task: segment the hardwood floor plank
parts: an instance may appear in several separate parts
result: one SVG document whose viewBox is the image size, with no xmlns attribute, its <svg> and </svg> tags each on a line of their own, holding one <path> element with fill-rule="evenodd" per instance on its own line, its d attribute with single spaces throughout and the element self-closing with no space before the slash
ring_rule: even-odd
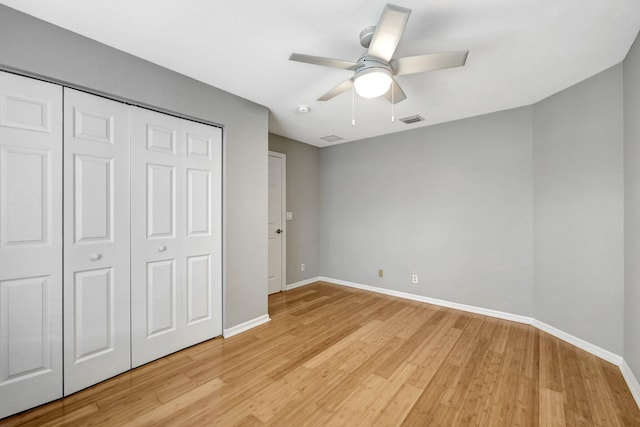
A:
<svg viewBox="0 0 640 427">
<path fill-rule="evenodd" d="M 411 385 L 412 384 L 405 383 L 398 392 L 382 411 L 376 420 L 375 425 L 389 427 L 396 426 L 400 426 L 415 403 L 422 393 L 423 390 Z"/>
<path fill-rule="evenodd" d="M 457 321 L 454 325 L 463 326 L 464 329 L 449 354 L 445 359 L 412 409 L 405 419 L 404 425 L 443 425 L 436 420 L 445 417 L 449 417 L 449 408 L 446 404 L 452 394 L 452 386 L 459 393 L 466 394 L 468 383 L 462 376 L 464 369 L 461 369 L 462 364 L 468 361 L 472 354 L 467 351 L 473 348 L 479 338 L 479 331 L 483 321 L 480 317 L 468 316 L 469 321 Z M 452 331 L 460 330 L 453 326 Z"/>
<path fill-rule="evenodd" d="M 558 347 L 559 360 L 563 379 L 563 390 L 565 406 L 565 417 L 568 425 L 575 426 L 591 426 L 595 424 L 592 418 L 590 405 L 584 381 L 579 365 L 575 347 L 565 343 L 561 343 Z"/>
<path fill-rule="evenodd" d="M 561 392 L 544 387 L 540 387 L 540 412 L 539 417 L 541 426 L 550 427 L 567 427 L 564 411 L 564 398 Z"/>
<path fill-rule="evenodd" d="M 127 423 L 123 424 L 123 426 L 131 427 L 135 426 L 156 425 L 160 423 L 176 412 L 188 407 L 192 405 L 196 405 L 217 390 L 223 387 L 225 384 L 221 379 L 216 379 L 185 393 L 174 399 L 162 405 L 151 411 L 147 412 Z"/>
<path fill-rule="evenodd" d="M 372 321 L 363 326 L 323 351 L 308 361 L 304 363 L 305 367 L 312 369 L 318 366 L 327 360 L 331 358 L 348 346 L 359 339 L 360 337 L 365 335 L 370 331 L 382 324 L 382 322 L 378 320 L 372 320 Z"/>
<path fill-rule="evenodd" d="M 332 426 L 337 425 L 414 426 L 640 426 L 640 412 L 618 368 L 531 326 L 320 282 L 269 296 L 271 322 L 227 339 L 215 339 L 160 359 L 68 397 L 0 421 L 0 426 L 90 425 L 235 426 Z"/>
<path fill-rule="evenodd" d="M 376 424 L 379 414 L 391 401 L 415 371 L 417 367 L 409 362 L 404 362 L 389 378 L 375 394 L 371 398 L 367 403 L 359 408 L 351 414 L 349 421 L 349 425 L 360 426 L 370 426 Z"/>
<path fill-rule="evenodd" d="M 613 403 L 612 395 L 601 373 L 598 359 L 594 356 L 585 352 L 577 352 L 578 364 L 584 381 L 592 417 L 594 426 L 606 426 L 617 427 L 622 425 L 621 420 L 618 419 L 615 407 Z"/>
<path fill-rule="evenodd" d="M 635 406 L 633 397 L 623 377 L 619 373 L 619 368 L 609 362 L 602 360 L 598 360 L 601 371 L 611 393 L 613 402 L 617 413 L 622 425 L 627 426 L 640 426 L 640 413 Z"/>
<path fill-rule="evenodd" d="M 395 336 L 375 353 L 363 364 L 328 391 L 324 396 L 317 401 L 317 405 L 329 411 L 335 410 L 347 397 L 350 394 L 381 364 L 386 360 L 387 355 L 394 351 L 403 341 Z"/>
<path fill-rule="evenodd" d="M 349 425 L 352 416 L 358 413 L 386 383 L 388 379 L 372 373 L 362 384 L 337 407 L 333 415 L 329 420 L 328 424 L 332 426 L 340 426 Z"/>
<path fill-rule="evenodd" d="M 509 331 L 504 355 L 498 376 L 495 389 L 493 391 L 491 409 L 488 415 L 488 419 L 492 420 L 492 424 L 496 426 L 511 426 L 516 404 L 516 394 L 520 372 L 520 364 L 522 360 L 521 354 L 524 346 L 524 334 L 519 325 L 511 323 Z"/>
<path fill-rule="evenodd" d="M 539 405 L 539 337 L 536 330 L 529 327 L 525 327 L 526 336 L 522 353 L 521 369 L 519 374 L 516 395 L 516 403 L 513 420 L 513 426 L 521 427 L 526 426 L 534 427 L 539 425 L 539 411 L 536 409 Z"/>
<path fill-rule="evenodd" d="M 303 381 L 297 381 L 297 387 L 299 394 L 297 397 L 288 402 L 287 406 L 281 408 L 278 412 L 273 414 L 269 424 L 286 426 L 289 425 L 299 425 L 303 424 L 307 417 L 311 417 L 312 412 L 318 411 L 323 419 L 325 414 L 324 408 L 320 408 L 315 404 L 318 400 L 326 395 L 328 391 L 345 379 L 349 374 L 343 371 L 318 368 L 313 370 L 309 370 L 303 367 L 299 367 L 295 371 L 302 371 Z M 302 411 L 290 411 L 291 406 L 302 409 Z M 327 414 L 331 412 L 326 411 Z"/>
<path fill-rule="evenodd" d="M 563 388 L 562 378 L 558 353 L 558 340 L 545 332 L 540 332 L 540 385 L 541 387 L 556 391 L 561 392 Z"/>
<path fill-rule="evenodd" d="M 499 322 L 493 330 L 493 334 L 489 343 L 482 363 L 478 365 L 477 373 L 472 384 L 470 386 L 463 402 L 452 425 L 478 426 L 484 424 L 489 417 L 491 405 L 491 399 L 489 398 L 494 392 L 502 364 L 507 338 L 506 332 L 508 328 L 502 328 L 499 326 L 508 326 Z"/>
</svg>

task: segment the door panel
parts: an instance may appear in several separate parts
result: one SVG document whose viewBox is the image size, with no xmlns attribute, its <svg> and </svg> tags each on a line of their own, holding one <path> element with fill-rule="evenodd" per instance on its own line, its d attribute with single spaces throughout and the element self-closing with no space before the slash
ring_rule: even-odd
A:
<svg viewBox="0 0 640 427">
<path fill-rule="evenodd" d="M 0 150 L 0 185 L 2 189 L 0 197 L 0 208 L 2 215 L 2 220 L 0 224 L 0 233 L 3 245 L 10 245 L 47 243 L 50 211 L 48 207 L 49 201 L 49 153 L 45 150 L 32 150 L 23 148 L 2 146 Z"/>
<path fill-rule="evenodd" d="M 175 231 L 175 167 L 171 166 L 155 164 L 147 164 L 147 204 L 148 208 L 147 213 L 147 219 L 148 237 L 152 238 L 175 237 Z"/>
<path fill-rule="evenodd" d="M 219 335 L 222 331 L 221 300 L 221 129 L 133 107 L 132 124 L 132 223 L 136 225 L 132 230 L 132 362 L 135 367 L 183 348 Z"/>
<path fill-rule="evenodd" d="M 201 256 L 192 256 L 187 258 L 187 287 L 188 313 L 187 320 L 188 324 L 212 318 L 211 317 L 211 303 L 212 285 L 210 271 L 210 255 L 203 255 Z"/>
<path fill-rule="evenodd" d="M 206 170 L 187 169 L 187 174 L 187 229 L 187 236 L 204 235 L 210 235 L 210 223 L 211 219 L 210 210 L 210 172 Z"/>
<path fill-rule="evenodd" d="M 113 159 L 109 158 L 81 155 L 73 155 L 75 161 L 73 166 L 75 169 L 74 173 L 75 223 L 75 243 L 85 242 L 108 241 L 112 239 L 111 233 L 114 211 L 113 201 L 114 195 L 112 190 L 113 170 Z"/>
<path fill-rule="evenodd" d="M 114 304 L 113 297 L 114 291 L 113 272 L 112 268 L 76 272 L 74 277 L 75 339 L 75 361 L 81 362 L 108 352 L 115 351 L 113 335 L 114 331 Z M 95 302 L 105 302 L 98 304 Z"/>
<path fill-rule="evenodd" d="M 41 276 L 0 282 L 0 306 L 2 310 L 1 331 L 3 338 L 1 376 L 2 382 L 14 382 L 51 371 L 52 367 L 50 363 L 51 355 L 49 343 L 51 339 L 48 329 L 44 327 L 47 315 L 48 308 L 46 304 L 50 283 L 50 276 Z"/>
<path fill-rule="evenodd" d="M 123 104 L 65 88 L 65 124 L 65 165 L 64 175 L 65 233 L 64 266 L 65 288 L 64 298 L 65 308 L 65 358 L 64 393 L 67 395 L 130 369 L 130 294 L 129 149 L 129 107 Z"/>
<path fill-rule="evenodd" d="M 151 338 L 167 332 L 172 332 L 176 330 L 175 317 L 176 308 L 175 297 L 176 292 L 175 287 L 176 282 L 175 277 L 175 260 L 164 260 L 147 263 L 147 305 L 146 309 L 147 315 L 147 329 L 146 338 Z"/>
<path fill-rule="evenodd" d="M 0 73 L 0 418 L 58 398 L 62 396 L 62 201 L 59 196 L 62 192 L 62 87 L 6 73 Z"/>
<path fill-rule="evenodd" d="M 73 133 L 74 138 L 91 142 L 114 144 L 114 117 L 110 115 L 106 115 L 76 105 L 73 109 L 73 118 L 74 122 Z"/>
</svg>

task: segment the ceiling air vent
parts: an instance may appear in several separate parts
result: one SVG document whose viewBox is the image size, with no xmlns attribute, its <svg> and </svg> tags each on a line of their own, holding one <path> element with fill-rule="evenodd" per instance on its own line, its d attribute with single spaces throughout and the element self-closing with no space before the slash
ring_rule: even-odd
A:
<svg viewBox="0 0 640 427">
<path fill-rule="evenodd" d="M 326 142 L 330 143 L 338 141 L 343 140 L 343 138 L 336 135 L 328 135 L 330 136 L 326 136 L 319 138 Z"/>
<path fill-rule="evenodd" d="M 410 116 L 399 119 L 400 121 L 405 123 L 406 124 L 412 124 L 417 122 L 424 121 L 424 118 L 419 115 L 412 115 L 414 116 Z"/>
</svg>

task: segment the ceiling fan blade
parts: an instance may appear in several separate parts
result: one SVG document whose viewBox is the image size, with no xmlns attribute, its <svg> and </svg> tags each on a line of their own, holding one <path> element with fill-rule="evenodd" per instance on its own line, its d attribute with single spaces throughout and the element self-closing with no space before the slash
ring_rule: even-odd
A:
<svg viewBox="0 0 640 427">
<path fill-rule="evenodd" d="M 354 84 L 354 79 L 352 78 L 345 81 L 335 87 L 320 97 L 317 101 L 325 101 L 329 100 L 338 95 L 352 88 Z"/>
<path fill-rule="evenodd" d="M 391 89 L 385 94 L 385 98 L 390 102 L 395 104 L 408 98 L 402 89 L 396 79 L 392 79 L 392 91 Z"/>
<path fill-rule="evenodd" d="M 461 66 L 465 65 L 468 53 L 468 51 L 455 51 L 457 52 L 438 53 L 394 59 L 389 62 L 393 71 L 394 75 L 404 75 L 436 70 L 441 69 Z"/>
<path fill-rule="evenodd" d="M 354 70 L 359 64 L 355 62 L 315 56 L 293 53 L 289 58 L 289 60 L 294 61 L 336 68 L 348 70 Z"/>
<path fill-rule="evenodd" d="M 384 9 L 375 31 L 368 49 L 368 54 L 388 62 L 391 60 L 406 26 L 411 10 L 403 7 L 387 4 Z"/>
</svg>

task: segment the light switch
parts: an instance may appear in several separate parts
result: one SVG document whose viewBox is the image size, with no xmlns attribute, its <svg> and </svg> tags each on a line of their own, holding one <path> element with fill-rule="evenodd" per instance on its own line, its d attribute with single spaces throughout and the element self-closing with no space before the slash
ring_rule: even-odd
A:
<svg viewBox="0 0 640 427">
<path fill-rule="evenodd" d="M 292 220 L 293 218 L 293 213 L 291 212 L 286 212 L 286 220 Z"/>
</svg>

